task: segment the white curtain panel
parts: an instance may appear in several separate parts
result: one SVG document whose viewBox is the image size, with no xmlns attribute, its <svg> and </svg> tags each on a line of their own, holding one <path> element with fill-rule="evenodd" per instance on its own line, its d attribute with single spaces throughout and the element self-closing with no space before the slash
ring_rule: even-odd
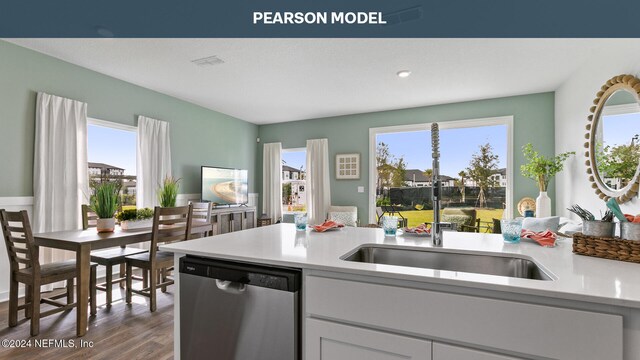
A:
<svg viewBox="0 0 640 360">
<path fill-rule="evenodd" d="M 263 210 L 262 212 L 268 215 L 274 223 L 282 217 L 282 158 L 281 154 L 282 146 L 280 142 L 276 143 L 268 143 L 264 144 L 263 149 Z"/>
<path fill-rule="evenodd" d="M 34 203 L 32 224 L 34 233 L 79 229 L 82 225 L 81 218 L 81 205 L 88 202 L 89 193 L 87 157 L 87 104 L 79 101 L 64 98 L 44 93 L 38 93 L 36 104 L 35 140 L 34 157 Z M 66 260 L 76 256 L 71 252 L 43 247 L 39 250 L 41 264 Z"/>
<path fill-rule="evenodd" d="M 171 175 L 171 161 L 170 140 L 169 123 L 162 121 L 142 116 L 138 116 L 137 137 L 137 179 L 136 200 L 138 208 L 153 208 L 159 204 L 157 196 L 157 190 L 162 183 L 165 177 Z"/>
<path fill-rule="evenodd" d="M 328 139 L 313 139 L 307 141 L 306 153 L 307 175 L 306 184 L 307 208 L 308 220 L 309 224 L 321 224 L 325 219 L 326 215 L 331 203 L 330 186 L 330 174 L 328 144 Z"/>
</svg>

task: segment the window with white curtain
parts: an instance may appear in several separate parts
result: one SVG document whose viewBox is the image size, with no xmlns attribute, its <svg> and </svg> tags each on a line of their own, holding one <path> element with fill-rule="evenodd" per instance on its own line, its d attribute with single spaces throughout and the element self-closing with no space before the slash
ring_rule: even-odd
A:
<svg viewBox="0 0 640 360">
<path fill-rule="evenodd" d="M 292 149 L 282 149 L 282 176 L 283 200 L 282 198 L 283 213 L 306 212 L 306 148 L 296 148 Z"/>
<path fill-rule="evenodd" d="M 105 181 L 115 181 L 121 183 L 121 200 L 124 208 L 130 207 L 135 209 L 136 203 L 136 127 L 90 118 L 88 122 L 88 166 L 90 184 Z"/>
</svg>

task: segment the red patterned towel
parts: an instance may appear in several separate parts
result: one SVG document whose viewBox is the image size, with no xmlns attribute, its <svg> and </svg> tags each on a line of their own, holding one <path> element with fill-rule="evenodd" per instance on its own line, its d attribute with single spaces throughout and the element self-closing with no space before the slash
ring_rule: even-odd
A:
<svg viewBox="0 0 640 360">
<path fill-rule="evenodd" d="M 535 241 L 539 244 L 544 247 L 555 247 L 555 242 L 557 237 L 556 234 L 549 230 L 542 232 L 536 232 L 528 230 L 523 229 L 521 233 L 521 238 L 527 238 L 531 239 Z"/>
</svg>

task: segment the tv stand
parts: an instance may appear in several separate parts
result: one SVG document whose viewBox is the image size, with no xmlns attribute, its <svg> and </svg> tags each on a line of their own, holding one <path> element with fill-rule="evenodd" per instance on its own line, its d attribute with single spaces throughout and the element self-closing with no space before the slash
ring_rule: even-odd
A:
<svg viewBox="0 0 640 360">
<path fill-rule="evenodd" d="M 245 205 L 241 206 L 223 205 L 223 207 L 216 207 L 212 209 L 211 216 L 211 221 L 213 225 L 213 231 L 214 235 L 221 234 L 248 229 L 256 227 L 257 223 L 256 208 L 255 206 L 249 206 Z"/>
</svg>

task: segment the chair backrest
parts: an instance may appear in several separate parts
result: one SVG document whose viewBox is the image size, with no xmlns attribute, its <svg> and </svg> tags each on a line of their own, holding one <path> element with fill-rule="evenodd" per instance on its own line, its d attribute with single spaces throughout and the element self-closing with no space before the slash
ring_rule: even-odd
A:
<svg viewBox="0 0 640 360">
<path fill-rule="evenodd" d="M 96 227 L 97 225 L 97 221 L 98 217 L 95 212 L 92 211 L 89 205 L 83 204 L 81 207 L 82 218 L 83 230 L 87 230 L 89 228 Z"/>
<path fill-rule="evenodd" d="M 191 234 L 193 206 L 190 203 L 188 206 L 176 207 L 155 207 L 152 231 L 152 238 L 150 250 L 150 259 L 155 259 L 158 245 L 162 243 L 167 243 L 188 240 Z"/>
<path fill-rule="evenodd" d="M 0 220 L 9 258 L 11 272 L 15 272 L 22 268 L 32 268 L 32 273 L 34 277 L 40 275 L 40 266 L 38 256 L 38 249 L 35 245 L 31 228 L 27 212 L 25 210 L 16 212 L 9 212 L 2 209 L 0 212 Z"/>
<path fill-rule="evenodd" d="M 193 206 L 193 211 L 192 218 L 195 220 L 203 220 L 207 222 L 211 222 L 212 205 L 214 204 L 210 202 L 188 202 Z"/>
<path fill-rule="evenodd" d="M 356 206 L 330 206 L 328 210 L 328 214 L 327 219 L 335 221 L 343 224 L 346 226 L 350 226 L 354 227 L 357 226 L 358 220 L 358 214 Z"/>
</svg>

